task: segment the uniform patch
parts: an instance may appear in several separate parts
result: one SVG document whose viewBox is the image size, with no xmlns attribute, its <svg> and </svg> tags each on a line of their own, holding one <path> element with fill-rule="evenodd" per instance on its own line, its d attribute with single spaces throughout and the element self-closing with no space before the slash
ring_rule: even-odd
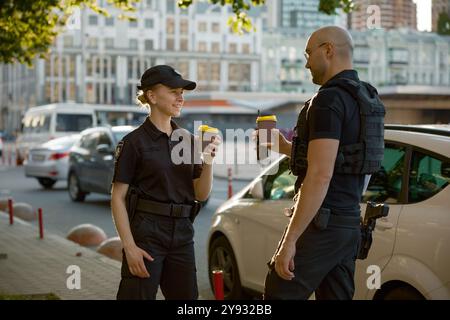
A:
<svg viewBox="0 0 450 320">
<path fill-rule="evenodd" d="M 116 147 L 115 152 L 115 159 L 116 161 L 120 159 L 119 158 L 121 154 L 123 148 L 124 142 L 125 141 L 120 141 Z"/>
</svg>

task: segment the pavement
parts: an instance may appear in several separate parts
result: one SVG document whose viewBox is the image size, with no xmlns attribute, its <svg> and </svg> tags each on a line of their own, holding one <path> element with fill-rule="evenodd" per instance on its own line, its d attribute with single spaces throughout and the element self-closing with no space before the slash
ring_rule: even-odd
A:
<svg viewBox="0 0 450 320">
<path fill-rule="evenodd" d="M 121 263 L 100 254 L 89 248 L 83 247 L 64 238 L 44 232 L 44 238 L 40 240 L 38 227 L 15 217 L 13 225 L 9 225 L 9 215 L 5 212 L 0 211 L 0 294 L 15 295 L 36 295 L 52 293 L 63 300 L 114 300 L 116 295 L 120 280 L 120 273 Z M 157 300 L 163 299 L 163 295 L 159 291 Z M 79 274 L 79 288 L 77 288 L 77 274 Z"/>
</svg>

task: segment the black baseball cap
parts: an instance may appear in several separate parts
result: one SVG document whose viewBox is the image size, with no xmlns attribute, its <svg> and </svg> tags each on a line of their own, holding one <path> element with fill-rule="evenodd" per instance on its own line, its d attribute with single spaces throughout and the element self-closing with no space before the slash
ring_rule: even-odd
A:
<svg viewBox="0 0 450 320">
<path fill-rule="evenodd" d="M 193 90 L 196 86 L 195 82 L 183 79 L 181 75 L 170 66 L 166 65 L 156 65 L 146 70 L 143 74 L 141 78 L 141 84 L 136 87 L 140 90 L 144 90 L 152 86 L 160 83 L 167 86 L 171 88 L 182 88 L 188 90 Z"/>
</svg>

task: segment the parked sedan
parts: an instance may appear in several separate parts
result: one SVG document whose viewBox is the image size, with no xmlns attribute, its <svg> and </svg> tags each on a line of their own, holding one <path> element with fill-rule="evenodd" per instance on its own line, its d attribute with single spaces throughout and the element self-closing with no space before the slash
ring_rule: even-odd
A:
<svg viewBox="0 0 450 320">
<path fill-rule="evenodd" d="M 370 200 L 390 205 L 389 216 L 378 220 L 373 235 L 373 245 L 366 260 L 357 260 L 355 278 L 355 299 L 450 299 L 450 211 L 450 126 L 387 126 L 385 133 L 385 153 L 381 169 L 372 176 L 369 186 L 361 201 L 361 211 L 365 213 L 365 203 Z M 282 211 L 292 205 L 295 177 L 290 173 L 287 157 L 283 156 L 239 193 L 219 207 L 213 217 L 208 240 L 208 261 L 210 278 L 213 269 L 223 269 L 225 299 L 236 299 L 247 297 L 248 293 L 262 295 L 268 262 L 275 250 L 288 220 Z M 378 267 L 381 272 L 380 287 L 372 286 L 369 278 Z"/>
<path fill-rule="evenodd" d="M 135 128 L 131 126 L 114 126 L 112 127 L 99 127 L 87 129 L 81 132 L 81 138 L 72 148 L 70 152 L 69 163 L 68 183 L 69 195 L 72 201 L 84 201 L 85 197 L 91 192 L 109 194 L 114 170 L 114 154 L 116 145 L 123 137 Z"/>
<path fill-rule="evenodd" d="M 24 165 L 24 169 L 26 177 L 35 177 L 44 188 L 49 189 L 59 180 L 66 180 L 67 178 L 69 165 L 68 163 L 69 155 L 69 150 L 80 137 L 81 136 L 77 134 L 67 136 L 51 140 L 34 148 L 30 149 L 27 160 Z"/>
</svg>

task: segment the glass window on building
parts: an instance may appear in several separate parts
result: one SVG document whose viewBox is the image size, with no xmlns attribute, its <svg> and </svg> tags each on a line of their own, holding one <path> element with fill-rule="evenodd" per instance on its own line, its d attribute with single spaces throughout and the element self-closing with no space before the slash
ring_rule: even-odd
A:
<svg viewBox="0 0 450 320">
<path fill-rule="evenodd" d="M 230 63 L 229 66 L 229 80 L 232 81 L 245 82 L 249 82 L 250 80 L 250 71 L 251 69 L 249 64 L 241 63 Z"/>
<path fill-rule="evenodd" d="M 211 51 L 214 53 L 220 53 L 220 43 L 218 42 L 213 42 L 211 45 Z"/>
<path fill-rule="evenodd" d="M 148 8 L 152 8 L 153 6 L 153 1 L 155 0 L 146 0 L 146 7 Z"/>
<path fill-rule="evenodd" d="M 174 50 L 174 39 L 172 38 L 168 38 L 166 41 L 166 50 Z"/>
<path fill-rule="evenodd" d="M 220 23 L 215 22 L 213 23 L 212 24 L 212 32 L 215 33 L 220 33 Z"/>
<path fill-rule="evenodd" d="M 146 50 L 153 50 L 154 47 L 153 40 L 147 39 L 144 41 L 145 49 Z"/>
<path fill-rule="evenodd" d="M 145 21 L 145 28 L 149 29 L 153 29 L 154 27 L 154 20 L 150 18 L 146 18 Z"/>
<path fill-rule="evenodd" d="M 200 60 L 197 64 L 197 77 L 198 81 L 204 81 L 209 80 L 208 77 L 208 62 L 200 62 Z"/>
<path fill-rule="evenodd" d="M 207 50 L 207 46 L 206 42 L 201 41 L 199 42 L 198 43 L 198 51 L 201 52 L 206 52 Z"/>
<path fill-rule="evenodd" d="M 98 16 L 96 15 L 89 15 L 88 20 L 88 24 L 91 25 L 98 25 Z"/>
<path fill-rule="evenodd" d="M 183 51 L 188 51 L 188 39 L 180 39 L 180 50 Z"/>
<path fill-rule="evenodd" d="M 134 21 L 129 21 L 129 27 L 132 28 L 137 28 L 138 26 L 138 21 L 136 20 Z"/>
<path fill-rule="evenodd" d="M 237 52 L 237 44 L 235 43 L 229 43 L 229 53 L 236 54 Z"/>
<path fill-rule="evenodd" d="M 188 77 L 189 73 L 189 62 L 187 61 L 179 61 L 176 65 L 177 70 L 181 75 L 182 73 L 183 77 Z"/>
<path fill-rule="evenodd" d="M 105 25 L 108 26 L 114 26 L 114 17 L 109 17 L 105 18 Z"/>
<path fill-rule="evenodd" d="M 174 19 L 172 18 L 167 18 L 166 23 L 166 33 L 169 34 L 174 34 L 175 28 L 174 23 Z"/>
<path fill-rule="evenodd" d="M 94 49 L 98 48 L 98 38 L 96 37 L 89 36 L 88 39 L 88 48 L 92 48 Z"/>
<path fill-rule="evenodd" d="M 166 3 L 167 7 L 166 12 L 169 14 L 174 14 L 175 12 L 175 7 L 176 3 L 175 0 L 167 0 Z"/>
<path fill-rule="evenodd" d="M 180 22 L 180 34 L 185 35 L 187 35 L 189 31 L 189 24 L 187 19 L 181 19 Z"/>
<path fill-rule="evenodd" d="M 114 48 L 114 38 L 105 38 L 105 48 Z"/>
<path fill-rule="evenodd" d="M 69 35 L 65 35 L 63 38 L 63 46 L 66 47 L 73 47 L 74 40 L 73 36 Z"/>
<path fill-rule="evenodd" d="M 250 54 L 250 45 L 248 44 L 244 44 L 246 43 L 242 44 L 242 53 L 246 54 Z"/>
<path fill-rule="evenodd" d="M 205 22 L 199 22 L 198 25 L 198 31 L 201 32 L 207 32 L 207 23 Z"/>
<path fill-rule="evenodd" d="M 136 39 L 130 39 L 129 42 L 129 49 L 133 49 L 134 50 L 138 49 L 138 40 Z"/>
<path fill-rule="evenodd" d="M 210 76 L 211 74 L 211 79 L 209 80 L 216 81 L 220 81 L 220 62 L 215 62 L 217 63 L 211 63 L 210 65 L 211 69 Z"/>
</svg>

